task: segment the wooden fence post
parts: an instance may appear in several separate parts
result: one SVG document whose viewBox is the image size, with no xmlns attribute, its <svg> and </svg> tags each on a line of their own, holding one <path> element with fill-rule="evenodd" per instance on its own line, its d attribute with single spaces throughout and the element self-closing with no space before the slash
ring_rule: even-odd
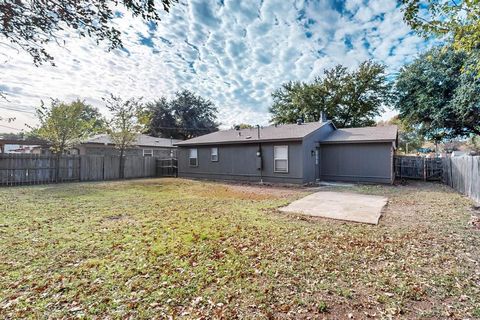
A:
<svg viewBox="0 0 480 320">
<path fill-rule="evenodd" d="M 423 180 L 425 181 L 427 180 L 426 165 L 426 159 L 425 157 L 421 157 L 423 158 Z"/>
</svg>

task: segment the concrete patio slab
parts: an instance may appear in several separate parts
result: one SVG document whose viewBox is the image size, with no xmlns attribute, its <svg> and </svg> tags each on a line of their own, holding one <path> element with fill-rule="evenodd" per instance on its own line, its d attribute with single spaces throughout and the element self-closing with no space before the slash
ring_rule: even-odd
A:
<svg viewBox="0 0 480 320">
<path fill-rule="evenodd" d="M 324 191 L 320 191 L 293 202 L 287 206 L 279 209 L 281 212 L 288 212 L 301 213 L 306 215 L 357 222 L 377 225 L 382 212 L 383 207 L 387 204 L 388 198 L 380 196 L 367 195 L 354 193 Z"/>
</svg>

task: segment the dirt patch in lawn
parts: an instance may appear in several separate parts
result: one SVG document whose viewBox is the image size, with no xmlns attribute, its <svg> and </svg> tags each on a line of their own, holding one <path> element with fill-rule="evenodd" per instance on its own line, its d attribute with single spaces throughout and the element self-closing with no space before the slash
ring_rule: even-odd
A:
<svg viewBox="0 0 480 320">
<path fill-rule="evenodd" d="M 202 186 L 202 190 L 197 194 L 208 197 L 227 198 L 232 198 L 250 200 L 284 199 L 288 199 L 300 197 L 308 192 L 307 189 L 299 186 L 295 186 L 283 187 L 266 185 L 231 183 L 213 183 L 206 187 Z"/>
</svg>

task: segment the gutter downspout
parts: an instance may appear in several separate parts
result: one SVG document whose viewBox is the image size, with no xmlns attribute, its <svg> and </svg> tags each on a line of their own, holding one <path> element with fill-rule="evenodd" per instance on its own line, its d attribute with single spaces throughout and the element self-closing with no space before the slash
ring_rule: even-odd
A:
<svg viewBox="0 0 480 320">
<path fill-rule="evenodd" d="M 257 158 L 258 156 L 257 162 L 258 160 L 258 167 L 260 171 L 260 184 L 263 184 L 263 164 L 261 143 L 259 143 L 258 145 Z"/>
<path fill-rule="evenodd" d="M 262 158 L 262 154 L 261 143 L 259 142 L 258 146 L 257 157 L 258 158 L 257 160 L 258 162 L 257 167 L 260 171 L 260 184 L 263 184 L 263 176 L 262 178 L 263 172 L 262 174 L 263 169 Z M 257 139 L 260 141 L 260 125 L 256 125 L 257 129 Z"/>
</svg>

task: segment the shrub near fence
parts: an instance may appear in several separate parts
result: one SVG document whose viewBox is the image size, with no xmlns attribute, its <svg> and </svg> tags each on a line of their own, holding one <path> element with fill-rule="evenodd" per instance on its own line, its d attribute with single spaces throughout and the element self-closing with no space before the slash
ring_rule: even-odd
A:
<svg viewBox="0 0 480 320">
<path fill-rule="evenodd" d="M 37 184 L 76 181 L 93 181 L 112 180 L 120 178 L 119 171 L 120 157 L 116 156 L 99 156 L 93 155 L 71 156 L 52 156 L 25 154 L 0 154 L 0 185 L 7 186 L 29 184 Z M 124 159 L 124 178 L 133 178 L 152 177 L 156 176 L 156 158 L 139 156 L 126 156 Z"/>
<path fill-rule="evenodd" d="M 461 157 L 449 157 L 444 160 L 444 175 L 443 179 L 444 183 L 450 186 L 459 192 L 464 194 L 475 200 L 475 201 L 480 203 L 480 156 L 463 156 Z"/>
</svg>

